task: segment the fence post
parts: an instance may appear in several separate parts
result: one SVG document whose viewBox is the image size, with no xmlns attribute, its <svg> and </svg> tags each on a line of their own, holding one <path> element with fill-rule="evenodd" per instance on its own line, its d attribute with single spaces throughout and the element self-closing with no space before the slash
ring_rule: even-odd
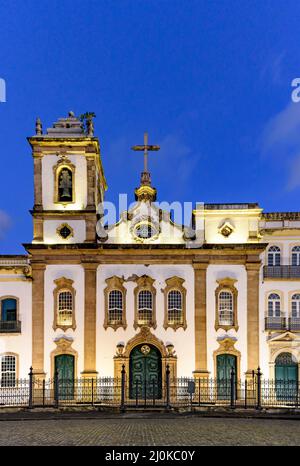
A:
<svg viewBox="0 0 300 466">
<path fill-rule="evenodd" d="M 45 405 L 45 379 L 43 379 L 42 385 L 43 389 L 42 387 L 43 393 L 43 408 Z"/>
<path fill-rule="evenodd" d="M 33 369 L 31 365 L 29 374 L 29 399 L 28 408 L 31 409 L 32 409 L 33 405 Z"/>
<path fill-rule="evenodd" d="M 55 407 L 58 408 L 59 404 L 59 385 L 58 370 L 55 370 L 54 379 L 54 397 Z"/>
<path fill-rule="evenodd" d="M 234 369 L 232 366 L 230 377 L 230 406 L 232 409 L 235 408 L 235 374 Z"/>
<path fill-rule="evenodd" d="M 256 409 L 261 409 L 261 376 L 262 374 L 260 370 L 260 367 L 258 367 L 257 372 L 257 404 Z"/>
<path fill-rule="evenodd" d="M 123 363 L 121 373 L 121 411 L 124 412 L 125 410 L 125 379 L 126 377 L 125 366 Z"/>
<path fill-rule="evenodd" d="M 170 369 L 168 364 L 167 363 L 166 370 L 166 408 L 169 409 L 170 409 L 171 405 L 170 407 Z"/>
<path fill-rule="evenodd" d="M 92 406 L 94 406 L 94 380 L 93 376 L 91 380 L 92 384 Z"/>
</svg>

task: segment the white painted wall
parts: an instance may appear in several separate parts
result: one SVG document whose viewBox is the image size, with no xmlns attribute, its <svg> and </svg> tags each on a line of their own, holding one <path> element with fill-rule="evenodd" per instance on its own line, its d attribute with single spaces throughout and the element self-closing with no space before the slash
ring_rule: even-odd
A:
<svg viewBox="0 0 300 466">
<path fill-rule="evenodd" d="M 22 378 L 28 378 L 29 369 L 32 363 L 32 285 L 30 280 L 16 281 L 12 279 L 8 281 L 0 281 L 0 297 L 7 296 L 12 296 L 19 299 L 19 319 L 21 322 L 21 334 L 0 334 L 0 354 L 10 352 L 18 354 L 18 365 L 19 369 L 17 377 Z"/>
<path fill-rule="evenodd" d="M 80 377 L 80 374 L 83 370 L 84 346 L 84 271 L 81 265 L 47 265 L 45 272 L 45 309 L 44 330 L 45 334 L 44 349 L 45 353 L 44 366 L 47 377 L 53 377 L 50 370 L 51 352 L 57 348 L 54 339 L 60 336 L 65 335 L 69 336 L 73 338 L 72 348 L 78 352 L 77 376 Z M 75 301 L 75 316 L 77 326 L 75 330 L 69 329 L 64 333 L 61 329 L 53 330 L 54 310 L 55 306 L 54 301 L 53 291 L 56 287 L 54 280 L 64 277 L 74 281 L 72 286 L 76 290 Z"/>
<path fill-rule="evenodd" d="M 43 191 L 42 195 L 43 199 L 43 206 L 44 210 L 81 210 L 85 208 L 87 204 L 87 165 L 85 156 L 81 154 L 72 155 L 68 155 L 68 159 L 75 165 L 75 203 L 71 203 L 66 205 L 54 203 L 54 176 L 53 167 L 58 163 L 58 157 L 55 155 L 46 154 L 42 159 L 42 181 Z"/>
<path fill-rule="evenodd" d="M 134 320 L 134 290 L 136 283 L 130 281 L 123 283 L 127 290 L 126 302 L 127 314 L 127 330 L 119 329 L 115 331 L 111 328 L 103 329 L 104 317 L 104 293 L 103 291 L 106 286 L 105 279 L 116 275 L 127 279 L 134 274 L 141 276 L 145 274 L 155 279 L 154 285 L 157 291 L 156 298 L 156 308 L 157 328 L 151 331 L 164 343 L 169 342 L 174 343 L 174 348 L 178 357 L 178 364 L 177 366 L 178 376 L 191 375 L 194 368 L 195 361 L 194 326 L 194 272 L 192 266 L 186 265 L 152 265 L 148 266 L 138 265 L 128 265 L 118 264 L 114 265 L 103 265 L 99 267 L 97 275 L 97 369 L 100 375 L 114 375 L 113 357 L 116 353 L 116 346 L 121 340 L 126 344 L 139 330 L 135 331 L 133 326 Z M 179 276 L 185 280 L 183 285 L 187 290 L 186 302 L 187 318 L 188 325 L 186 330 L 178 329 L 176 332 L 172 329 L 163 329 L 164 309 L 164 295 L 161 290 L 166 286 L 165 280 L 174 276 Z"/>
<path fill-rule="evenodd" d="M 244 266 L 240 265 L 209 265 L 207 271 L 207 339 L 208 369 L 211 377 L 216 377 L 214 370 L 214 363 L 213 352 L 220 347 L 217 338 L 222 337 L 226 335 L 237 338 L 235 345 L 236 349 L 241 352 L 241 376 L 243 377 L 247 369 L 247 273 Z M 228 277 L 238 280 L 235 285 L 238 291 L 237 306 L 237 319 L 239 327 L 237 333 L 233 328 L 227 332 L 223 329 L 215 330 L 215 290 L 219 285 L 216 281 Z"/>
<path fill-rule="evenodd" d="M 81 243 L 85 241 L 86 237 L 86 229 L 85 220 L 44 220 L 44 239 L 43 243 L 50 244 L 64 244 Z M 64 223 L 68 224 L 73 230 L 74 235 L 67 239 L 62 238 L 57 232 L 57 228 Z"/>
</svg>

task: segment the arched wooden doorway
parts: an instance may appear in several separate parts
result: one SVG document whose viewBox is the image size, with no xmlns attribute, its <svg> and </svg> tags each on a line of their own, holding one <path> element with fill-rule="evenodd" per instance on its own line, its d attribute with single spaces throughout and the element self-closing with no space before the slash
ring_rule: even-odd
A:
<svg viewBox="0 0 300 466">
<path fill-rule="evenodd" d="M 275 379 L 276 395 L 278 399 L 289 401 L 293 402 L 297 396 L 298 380 L 298 364 L 295 358 L 292 354 L 287 352 L 283 352 L 278 355 L 275 361 Z"/>
<path fill-rule="evenodd" d="M 159 350 L 154 345 L 148 344 L 141 344 L 134 347 L 130 353 L 129 368 L 129 396 L 132 400 L 136 398 L 143 399 L 162 399 L 162 356 Z"/>
<path fill-rule="evenodd" d="M 55 371 L 57 371 L 58 379 L 58 394 L 60 399 L 74 399 L 74 375 L 75 359 L 73 355 L 69 354 L 61 354 L 55 356 Z"/>
<path fill-rule="evenodd" d="M 237 381 L 237 356 L 230 354 L 219 354 L 216 361 L 217 363 L 217 393 L 219 399 L 230 399 L 231 387 L 231 372 L 233 368 L 235 376 L 235 381 Z M 237 387 L 237 384 L 234 385 Z"/>
</svg>

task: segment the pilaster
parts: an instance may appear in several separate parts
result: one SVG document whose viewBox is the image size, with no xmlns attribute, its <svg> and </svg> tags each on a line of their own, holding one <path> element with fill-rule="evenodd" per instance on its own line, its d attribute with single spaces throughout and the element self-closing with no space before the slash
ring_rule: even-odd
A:
<svg viewBox="0 0 300 466">
<path fill-rule="evenodd" d="M 247 362 L 247 370 L 246 374 L 247 378 L 252 377 L 252 371 L 257 369 L 259 365 L 259 276 L 261 264 L 260 261 L 250 263 L 246 263 L 247 279 Z"/>
<path fill-rule="evenodd" d="M 207 289 L 206 280 L 208 262 L 193 263 L 194 270 L 195 304 L 195 313 L 194 317 L 195 321 L 195 365 L 194 378 L 206 378 L 210 375 L 207 369 L 207 339 L 206 316 L 206 287 Z"/>
<path fill-rule="evenodd" d="M 88 262 L 82 264 L 85 272 L 85 287 L 84 310 L 84 369 L 82 373 L 82 377 L 96 377 L 97 373 L 96 368 L 96 284 L 98 263 Z"/>
<path fill-rule="evenodd" d="M 32 262 L 32 334 L 32 364 L 34 376 L 38 379 L 42 379 L 45 377 L 44 366 L 44 276 L 46 267 L 44 263 L 40 263 Z"/>
</svg>

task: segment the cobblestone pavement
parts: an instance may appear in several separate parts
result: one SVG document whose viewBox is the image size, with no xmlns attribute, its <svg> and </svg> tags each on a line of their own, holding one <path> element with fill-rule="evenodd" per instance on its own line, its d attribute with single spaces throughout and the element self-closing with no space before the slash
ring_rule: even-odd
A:
<svg viewBox="0 0 300 466">
<path fill-rule="evenodd" d="M 215 445 L 300 445 L 300 421 L 294 420 L 252 419 L 233 419 L 189 417 L 172 418 L 168 419 L 164 418 L 120 417 L 113 418 L 87 419 L 33 420 L 17 421 L 13 420 L 0 422 L 0 445 L 85 445 L 127 445 L 147 445 L 151 446 L 160 445 L 178 446 Z"/>
</svg>

